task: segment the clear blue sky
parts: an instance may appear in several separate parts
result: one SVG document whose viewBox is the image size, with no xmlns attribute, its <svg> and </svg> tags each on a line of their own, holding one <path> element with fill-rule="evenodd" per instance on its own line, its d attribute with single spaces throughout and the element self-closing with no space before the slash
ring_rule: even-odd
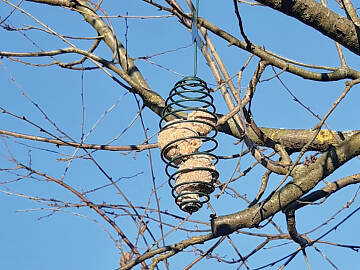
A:
<svg viewBox="0 0 360 270">
<path fill-rule="evenodd" d="M 29 269 L 45 270 L 70 269 L 115 269 L 119 264 L 119 251 L 104 229 L 117 238 L 112 228 L 91 211 L 73 208 L 57 210 L 33 200 L 25 199 L 22 195 L 75 202 L 79 200 L 55 184 L 28 178 L 9 183 L 4 182 L 16 179 L 18 175 L 0 171 L 0 269 L 16 270 Z M 145 139 L 139 119 L 127 130 L 128 125 L 138 111 L 134 96 L 121 87 L 100 71 L 71 71 L 54 66 L 46 67 L 27 66 L 4 58 L 0 60 L 0 106 L 13 113 L 27 118 L 49 132 L 62 136 L 49 122 L 34 104 L 35 102 L 59 128 L 76 141 L 80 141 L 83 128 L 85 134 L 90 133 L 85 143 L 105 144 L 122 134 L 113 145 L 141 144 Z M 295 20 L 263 7 L 251 7 L 239 5 L 245 31 L 252 42 L 285 57 L 310 64 L 338 66 L 339 62 L 334 42 Z M 84 192 L 110 183 L 90 160 L 76 158 L 70 164 L 63 160 L 75 155 L 83 155 L 84 151 L 74 152 L 74 149 L 0 136 L 0 168 L 11 168 L 15 165 L 8 160 L 12 155 L 18 160 L 59 179 L 65 173 L 64 181 L 80 191 Z M 254 118 L 258 125 L 268 127 L 310 129 L 319 121 L 295 102 L 277 80 L 260 83 L 252 105 Z M 158 19 L 127 19 L 128 54 L 135 58 L 188 46 L 191 42 L 191 35 L 173 17 Z M 121 189 L 135 205 L 146 205 L 153 187 L 148 152 L 128 153 L 98 151 L 93 154 L 95 159 L 114 180 L 118 180 Z M 322 117 L 344 89 L 344 81 L 333 83 L 315 83 L 284 73 L 281 77 L 289 89 L 307 106 Z M 25 2 L 20 6 L 61 35 L 94 37 L 96 33 L 78 14 L 58 8 Z M 69 46 L 58 39 L 36 30 L 16 32 L 0 28 L 0 51 L 24 52 L 64 48 Z M 356 187 L 343 189 L 320 206 L 307 207 L 299 212 L 297 218 L 298 230 L 303 233 L 315 228 L 344 206 L 356 194 Z M 358 103 L 360 97 L 359 88 L 355 87 L 326 122 L 332 130 L 358 130 L 360 110 Z M 237 37 L 239 32 L 231 1 L 200 1 L 199 14 Z M 139 59 L 136 64 L 151 87 L 164 97 L 181 76 L 145 61 Z M 188 47 L 152 58 L 155 63 L 182 75 L 193 75 L 193 47 Z M 185 217 L 173 202 L 159 151 L 155 149 L 150 152 L 161 207 Z M 103 1 L 108 15 L 166 15 L 140 1 Z M 347 244 L 360 244 L 357 229 L 360 225 L 360 216 L 358 213 L 322 240 Z M 286 241 L 273 241 L 269 247 L 249 260 L 250 267 L 255 268 L 295 251 L 297 246 L 291 243 L 275 248 Z M 213 40 L 231 75 L 235 74 L 246 61 L 248 54 L 231 47 L 214 36 Z M 358 254 L 345 248 L 317 245 L 340 269 L 353 269 L 359 259 Z M 41 136 L 50 137 L 33 126 L 6 114 L 0 114 L 0 129 Z M 256 167 L 253 171 L 232 186 L 250 199 L 256 194 L 264 168 Z M 246 208 L 242 200 L 225 195 L 216 200 L 212 195 L 211 203 L 219 216 Z M 108 187 L 96 192 L 91 192 L 86 195 L 98 203 L 125 204 L 124 200 L 114 188 Z M 233 238 L 242 254 L 246 254 L 259 244 L 259 239 L 233 233 Z M 220 135 L 217 154 L 226 155 L 240 152 L 240 146 L 234 146 L 235 138 Z M 16 10 L 5 23 L 13 27 L 39 26 L 37 22 Z M 149 137 L 155 135 L 151 142 L 156 142 L 159 117 L 146 108 L 143 115 Z M 334 181 L 341 177 L 357 173 L 360 161 L 356 158 L 325 180 Z M 360 205 L 357 197 L 350 208 L 343 211 L 329 224 L 309 237 L 317 238 Z M 334 269 L 311 247 L 308 254 L 312 269 Z M 238 160 L 219 162 L 220 181 L 228 180 Z M 199 56 L 198 75 L 214 87 L 215 82 L 203 58 Z M 186 253 L 170 260 L 171 269 L 181 269 L 195 258 Z M 112 26 L 121 41 L 125 41 L 126 23 L 122 18 L 111 19 Z M 134 235 L 133 221 L 120 217 L 116 220 L 120 228 L 128 235 Z M 360 69 L 358 57 L 343 49 L 348 63 L 354 69 Z M 307 269 L 302 256 L 298 256 L 286 269 Z M 237 258 L 227 243 L 214 252 L 223 255 L 228 253 L 227 259 Z M 204 207 L 192 218 L 208 222 L 211 211 Z M 218 91 L 214 96 L 219 114 L 228 112 Z M 242 87 L 248 82 L 258 59 L 254 59 L 244 74 Z M 203 259 L 194 269 L 218 266 L 214 260 Z M 166 244 L 172 244 L 188 234 L 179 232 L 166 238 Z M 13 10 L 2 1 L 0 7 L 1 21 Z M 113 55 L 102 44 L 96 53 L 110 60 Z M 286 233 L 284 217 L 279 214 L 274 219 Z M 241 162 L 242 171 L 253 163 L 253 159 L 244 158 Z M 50 63 L 50 58 L 38 59 L 25 59 L 40 64 Z M 69 40 L 82 48 L 89 48 L 89 42 Z M 79 58 L 72 55 L 57 57 L 63 61 L 72 61 Z M 273 177 L 268 188 L 278 185 L 279 178 Z M 160 239 L 159 226 L 154 224 L 152 229 Z M 223 265 L 221 269 L 236 269 L 237 265 Z M 262 78 L 274 76 L 269 68 Z M 156 208 L 155 199 L 151 196 L 150 207 Z M 82 115 L 82 92 L 84 97 L 84 122 Z M 276 233 L 272 228 L 260 232 Z M 165 220 L 174 223 L 174 219 L 164 216 Z M 214 241 L 199 249 L 206 250 Z M 165 227 L 165 233 L 172 228 Z"/>
</svg>

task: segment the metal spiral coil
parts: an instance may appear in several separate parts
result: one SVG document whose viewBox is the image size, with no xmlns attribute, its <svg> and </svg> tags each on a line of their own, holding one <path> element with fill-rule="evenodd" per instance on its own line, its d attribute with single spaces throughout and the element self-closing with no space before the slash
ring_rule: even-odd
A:
<svg viewBox="0 0 360 270">
<path fill-rule="evenodd" d="M 209 194 L 214 191 L 214 182 L 218 179 L 219 175 L 215 168 L 218 161 L 218 157 L 212 153 L 217 148 L 218 143 L 215 139 L 217 134 L 217 130 L 215 125 L 217 121 L 216 111 L 210 91 L 205 82 L 197 77 L 187 77 L 177 82 L 174 86 L 165 102 L 165 107 L 162 113 L 162 117 L 159 124 L 160 129 L 159 136 L 159 147 L 161 150 L 161 158 L 166 164 L 165 169 L 175 202 L 183 211 L 191 213 L 198 211 L 204 203 L 208 202 L 210 198 Z M 168 119 L 176 119 L 171 121 Z"/>
</svg>

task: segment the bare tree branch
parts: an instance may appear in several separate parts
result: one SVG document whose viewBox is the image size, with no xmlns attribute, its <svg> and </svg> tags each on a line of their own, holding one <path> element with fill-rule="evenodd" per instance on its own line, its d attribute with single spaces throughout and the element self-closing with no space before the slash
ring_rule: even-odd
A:
<svg viewBox="0 0 360 270">
<path fill-rule="evenodd" d="M 357 133 L 348 140 L 329 150 L 325 153 L 316 161 L 308 166 L 303 165 L 297 166 L 292 174 L 293 179 L 276 193 L 272 195 L 270 199 L 263 203 L 263 207 L 259 208 L 262 203 L 257 204 L 242 211 L 232 214 L 218 217 L 212 220 L 212 229 L 215 236 L 228 234 L 240 228 L 251 228 L 260 224 L 264 220 L 274 215 L 292 202 L 296 200 L 316 186 L 319 182 L 345 163 L 354 157 L 360 154 L 360 133 Z"/>
<path fill-rule="evenodd" d="M 355 79 L 360 78 L 360 74 L 359 72 L 349 68 L 339 68 L 332 72 L 326 73 L 318 73 L 303 69 L 294 65 L 288 63 L 282 59 L 278 58 L 272 53 L 270 53 L 262 47 L 252 44 L 252 45 L 249 51 L 255 55 L 268 62 L 272 65 L 277 67 L 281 69 L 285 69 L 289 72 L 299 76 L 305 79 L 320 81 L 332 81 L 339 80 L 347 78 Z M 245 50 L 247 50 L 247 46 L 246 42 L 242 42 L 230 34 L 214 25 L 207 20 L 203 18 L 199 18 L 199 24 L 205 27 L 205 28 L 229 42 L 229 45 L 233 45 Z"/>
<path fill-rule="evenodd" d="M 138 145 L 120 146 L 100 145 L 90 144 L 86 144 L 71 142 L 67 142 L 62 140 L 46 138 L 45 137 L 35 136 L 4 130 L 0 130 L 0 134 L 14 137 L 24 139 L 43 142 L 54 144 L 57 146 L 68 146 L 77 148 L 88 149 L 102 150 L 115 151 L 142 151 L 148 149 L 157 148 L 157 143 L 151 144 Z"/>
<path fill-rule="evenodd" d="M 281 12 L 296 19 L 309 26 L 317 30 L 347 48 L 351 51 L 360 56 L 360 48 L 359 37 L 360 31 L 359 26 L 356 26 L 352 21 L 337 14 L 321 4 L 312 0 L 299 0 L 287 1 L 285 2 L 281 0 L 258 0 L 258 2 Z"/>
<path fill-rule="evenodd" d="M 345 187 L 349 185 L 356 184 L 360 182 L 360 174 L 353 174 L 355 175 L 345 177 L 331 183 L 328 183 L 325 187 L 320 190 L 315 191 L 295 201 L 287 206 L 283 211 L 297 210 L 305 206 L 315 202 L 320 199 L 325 198 L 326 198 L 332 194 Z"/>
</svg>

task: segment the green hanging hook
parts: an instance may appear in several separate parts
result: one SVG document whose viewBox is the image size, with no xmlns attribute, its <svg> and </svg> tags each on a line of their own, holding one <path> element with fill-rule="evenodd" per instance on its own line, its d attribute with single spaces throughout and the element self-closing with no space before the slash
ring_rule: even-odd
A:
<svg viewBox="0 0 360 270">
<path fill-rule="evenodd" d="M 197 28 L 198 20 L 198 14 L 199 4 L 199 0 L 196 0 L 196 6 L 194 12 L 193 10 L 192 23 L 192 40 L 194 44 L 194 77 L 196 77 L 197 73 L 197 46 L 200 46 L 200 40 L 198 34 L 198 26 Z"/>
</svg>

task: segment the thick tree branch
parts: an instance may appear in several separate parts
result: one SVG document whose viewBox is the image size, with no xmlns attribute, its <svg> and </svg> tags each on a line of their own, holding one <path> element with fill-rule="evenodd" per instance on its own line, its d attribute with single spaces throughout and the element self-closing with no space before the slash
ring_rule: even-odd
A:
<svg viewBox="0 0 360 270">
<path fill-rule="evenodd" d="M 266 219 L 274 215 L 285 207 L 305 194 L 315 187 L 318 183 L 352 158 L 360 154 L 360 132 L 359 132 L 346 141 L 335 147 L 331 148 L 316 161 L 308 166 L 300 165 L 295 168 L 292 174 L 293 180 L 287 184 L 281 189 L 275 193 L 265 202 L 261 202 L 253 206 L 239 212 L 232 214 L 218 217 L 212 220 L 212 229 L 215 236 L 225 235 L 231 233 L 236 230 L 244 227 L 249 228 L 257 226 Z"/>
<path fill-rule="evenodd" d="M 294 0 L 290 1 L 284 0 L 257 0 L 258 2 L 281 12 L 292 17 L 313 28 L 337 42 L 356 54 L 360 56 L 360 28 L 357 26 L 350 20 L 337 14 L 314 0 Z"/>
<path fill-rule="evenodd" d="M 312 130 L 289 129 L 267 128 L 261 127 L 260 130 L 269 138 L 275 142 L 280 144 L 291 152 L 299 152 L 314 135 L 317 132 Z M 353 135 L 359 131 L 346 131 L 342 132 L 338 131 L 332 131 L 332 135 L 328 130 L 321 130 L 316 138 L 308 148 L 307 151 L 318 151 L 325 152 L 331 147 L 338 144 L 338 141 L 334 139 L 338 136 L 343 140 L 349 139 Z M 229 119 L 227 123 L 219 127 L 219 131 L 220 131 L 233 136 L 237 138 L 241 138 L 241 134 L 235 131 L 231 126 L 235 126 L 234 120 Z M 249 134 L 248 134 L 254 143 L 261 146 L 265 146 L 265 143 L 257 137 L 256 133 L 250 128 L 248 130 Z"/>
<path fill-rule="evenodd" d="M 288 72 L 292 73 L 306 79 L 318 81 L 334 81 L 343 79 L 347 78 L 351 79 L 355 79 L 360 78 L 360 73 L 352 69 L 348 68 L 341 67 L 332 72 L 324 73 L 319 73 L 310 71 L 291 64 L 282 59 L 277 57 L 272 53 L 261 47 L 254 44 L 253 43 L 249 50 L 246 43 L 241 41 L 225 31 L 214 25 L 205 19 L 203 18 L 198 18 L 199 24 L 220 37 L 229 42 L 229 45 L 233 45 L 238 47 L 244 50 L 247 50 L 270 64 L 279 68 L 284 69 Z"/>
<path fill-rule="evenodd" d="M 305 206 L 315 202 L 320 199 L 325 198 L 326 198 L 332 194 L 345 187 L 349 185 L 356 184 L 360 183 L 360 174 L 353 174 L 355 175 L 348 176 L 331 183 L 328 183 L 325 187 L 320 190 L 315 191 L 297 200 L 290 204 L 283 210 L 284 212 L 292 210 L 297 210 Z"/>
</svg>

